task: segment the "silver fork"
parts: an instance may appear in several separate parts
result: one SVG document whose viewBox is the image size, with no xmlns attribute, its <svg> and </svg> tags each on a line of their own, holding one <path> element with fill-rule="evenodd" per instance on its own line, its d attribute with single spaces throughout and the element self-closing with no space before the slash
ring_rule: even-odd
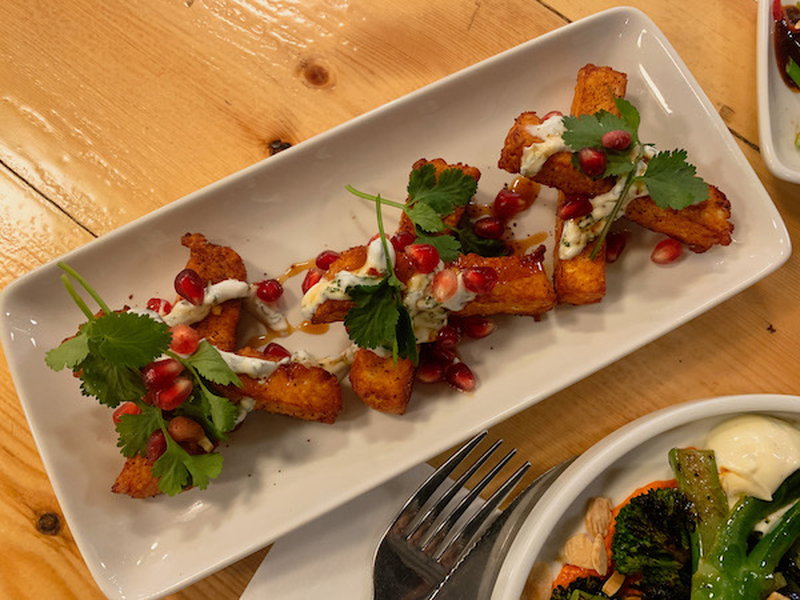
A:
<svg viewBox="0 0 800 600">
<path fill-rule="evenodd" d="M 373 600 L 416 600 L 430 597 L 471 549 L 475 542 L 496 517 L 498 504 L 513 490 L 530 467 L 530 463 L 526 462 L 507 478 L 485 503 L 462 525 L 454 527 L 484 489 L 498 474 L 517 451 L 512 449 L 445 515 L 445 510 L 464 485 L 477 470 L 486 463 L 503 442 L 498 440 L 469 466 L 463 474 L 426 508 L 427 504 L 449 476 L 488 434 L 484 431 L 467 442 L 438 468 L 417 490 L 406 503 L 386 532 L 377 550 L 374 565 Z"/>
</svg>

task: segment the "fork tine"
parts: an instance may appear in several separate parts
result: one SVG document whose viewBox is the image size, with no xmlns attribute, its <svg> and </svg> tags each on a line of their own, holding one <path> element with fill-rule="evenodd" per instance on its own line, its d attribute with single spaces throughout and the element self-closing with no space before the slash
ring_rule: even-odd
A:
<svg viewBox="0 0 800 600">
<path fill-rule="evenodd" d="M 411 523 L 418 514 L 423 506 L 453 471 L 472 451 L 484 438 L 488 432 L 484 430 L 467 442 L 426 479 L 409 499 L 400 511 L 392 524 L 390 530 L 400 533 Z"/>
<path fill-rule="evenodd" d="M 516 453 L 516 449 L 512 449 L 479 481 L 440 524 L 422 547 L 422 551 L 430 555 L 434 555 L 438 547 L 450 532 L 454 525 L 484 489 L 497 475 L 508 462 Z M 502 440 L 498 440 L 490 450 L 493 451 L 502 444 Z"/>
<path fill-rule="evenodd" d="M 462 557 L 464 552 L 470 547 L 470 543 L 481 528 L 489 519 L 499 505 L 517 485 L 531 466 L 530 462 L 526 461 L 489 497 L 481 507 L 469 520 L 433 558 L 448 568 L 452 566 Z"/>
</svg>

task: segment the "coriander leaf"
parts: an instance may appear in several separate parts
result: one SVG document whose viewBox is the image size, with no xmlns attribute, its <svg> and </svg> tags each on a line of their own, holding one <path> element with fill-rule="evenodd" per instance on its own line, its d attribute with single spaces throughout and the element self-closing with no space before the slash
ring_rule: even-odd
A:
<svg viewBox="0 0 800 600">
<path fill-rule="evenodd" d="M 213 393 L 204 386 L 199 386 L 201 399 L 205 409 L 203 413 L 207 414 L 211 424 L 211 433 L 218 439 L 226 439 L 225 433 L 230 431 L 234 427 L 238 413 L 237 407 L 226 398 Z"/>
<path fill-rule="evenodd" d="M 622 129 L 628 131 L 634 139 L 637 135 L 635 130 L 631 130 L 629 125 L 624 119 L 602 109 L 594 115 L 564 116 L 563 121 L 566 130 L 563 135 L 563 140 L 570 148 L 576 152 L 586 147 L 594 147 L 598 148 L 602 146 L 601 138 L 606 132 Z"/>
<path fill-rule="evenodd" d="M 119 367 L 141 368 L 160 355 L 169 347 L 171 336 L 167 325 L 156 321 L 147 316 L 128 312 L 118 313 L 112 312 L 96 319 L 89 330 L 88 338 L 90 351 L 95 353 Z"/>
<path fill-rule="evenodd" d="M 790 56 L 786 66 L 786 72 L 789 77 L 794 81 L 796 85 L 800 86 L 800 67 Z"/>
<path fill-rule="evenodd" d="M 181 492 L 190 484 L 205 489 L 211 479 L 216 478 L 222 470 L 223 457 L 216 453 L 196 455 L 190 455 L 167 435 L 167 449 L 153 465 L 152 470 L 153 475 L 158 478 L 158 488 L 171 497 Z"/>
<path fill-rule="evenodd" d="M 121 448 L 121 453 L 126 457 L 132 457 L 137 454 L 146 455 L 147 442 L 151 434 L 160 427 L 163 422 L 160 410 L 154 407 L 145 405 L 139 415 L 128 414 L 122 415 L 116 427 L 118 434 L 117 446 Z"/>
<path fill-rule="evenodd" d="M 123 367 L 97 356 L 90 354 L 80 365 L 81 370 L 80 377 L 82 381 L 81 390 L 84 395 L 96 397 L 99 402 L 113 408 L 125 401 L 133 401 L 142 398 L 147 392 L 139 372 Z"/>
<path fill-rule="evenodd" d="M 700 177 L 696 176 L 696 168 L 686 161 L 687 154 L 685 150 L 659 152 L 648 162 L 646 170 L 642 178 L 652 199 L 659 207 L 679 210 L 706 200 L 708 196 L 708 186 Z"/>
<path fill-rule="evenodd" d="M 417 237 L 414 242 L 416 244 L 428 244 L 434 246 L 438 251 L 440 259 L 445 262 L 450 262 L 457 259 L 461 250 L 461 245 L 457 239 L 451 235 L 444 235 L 434 236 L 428 235 L 423 232 L 417 231 Z"/>
<path fill-rule="evenodd" d="M 621 117 L 625 122 L 627 126 L 625 129 L 631 134 L 632 138 L 631 144 L 634 145 L 638 143 L 638 130 L 640 123 L 640 114 L 633 104 L 622 98 L 614 97 L 615 105 Z"/>
<path fill-rule="evenodd" d="M 375 348 L 380 347 L 393 348 L 396 338 L 396 328 L 400 314 L 400 309 L 405 310 L 400 300 L 398 290 L 389 285 L 387 279 L 383 279 L 378 285 L 370 286 L 354 286 L 347 291 L 356 305 L 348 311 L 343 322 L 351 340 L 362 348 Z"/>
<path fill-rule="evenodd" d="M 197 372 L 201 376 L 207 380 L 222 385 L 226 385 L 233 384 L 241 388 L 242 384 L 240 378 L 235 374 L 224 360 L 217 349 L 207 341 L 203 340 L 199 344 L 195 353 L 185 359 Z"/>
<path fill-rule="evenodd" d="M 477 189 L 477 181 L 459 169 L 452 168 L 442 171 L 436 178 L 435 169 L 432 164 L 427 164 L 413 171 L 410 177 L 408 188 L 409 196 L 409 204 L 420 202 L 427 204 L 438 214 L 442 216 L 452 213 L 455 207 L 466 205 L 474 195 Z M 424 171 L 421 175 L 415 177 L 416 171 Z"/>
<path fill-rule="evenodd" d="M 46 365 L 55 371 L 59 371 L 66 367 L 74 369 L 89 355 L 88 336 L 84 331 L 77 335 L 69 339 L 65 340 L 62 344 L 46 353 L 45 359 Z"/>
<path fill-rule="evenodd" d="M 445 229 L 443 221 L 434 209 L 427 204 L 421 203 L 414 203 L 403 210 L 413 223 L 422 230 L 429 232 L 438 232 Z"/>
<path fill-rule="evenodd" d="M 397 356 L 408 358 L 415 366 L 418 362 L 418 355 L 416 335 L 413 330 L 413 326 L 409 312 L 405 308 L 399 311 L 399 317 L 396 330 L 396 345 L 397 351 L 395 357 L 395 361 Z"/>
<path fill-rule="evenodd" d="M 452 230 L 454 234 L 459 241 L 461 246 L 461 253 L 466 254 L 471 253 L 486 257 L 506 256 L 509 252 L 508 248 L 502 240 L 492 240 L 481 237 L 475 234 L 473 226 L 466 213 L 459 223 L 458 228 Z"/>
<path fill-rule="evenodd" d="M 603 175 L 604 177 L 611 176 L 625 176 L 633 170 L 636 164 L 632 161 L 630 153 L 611 152 L 610 151 L 606 153 L 607 162 L 606 165 L 606 169 Z M 572 155 L 575 157 L 577 163 L 577 155 Z"/>
</svg>

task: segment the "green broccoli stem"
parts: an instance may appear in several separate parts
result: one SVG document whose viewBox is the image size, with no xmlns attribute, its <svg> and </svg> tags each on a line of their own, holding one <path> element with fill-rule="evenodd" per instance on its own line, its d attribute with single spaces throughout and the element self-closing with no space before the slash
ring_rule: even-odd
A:
<svg viewBox="0 0 800 600">
<path fill-rule="evenodd" d="M 678 488 L 692 504 L 697 518 L 696 527 L 692 535 L 692 545 L 693 565 L 695 570 L 700 559 L 712 548 L 720 528 L 728 512 L 728 505 L 726 495 L 720 484 L 717 467 L 713 451 L 690 449 L 672 449 L 669 453 L 669 461 L 677 480 Z"/>
<path fill-rule="evenodd" d="M 800 535 L 800 503 L 796 504 L 783 514 L 770 532 L 761 539 L 748 556 L 747 551 L 747 537 L 758 522 L 800 497 L 800 470 L 784 481 L 769 502 L 751 497 L 745 497 L 736 504 L 718 534 L 714 546 L 708 554 L 701 559 L 692 581 L 692 600 L 719 600 L 747 598 L 761 599 L 770 589 L 776 565 Z"/>
</svg>

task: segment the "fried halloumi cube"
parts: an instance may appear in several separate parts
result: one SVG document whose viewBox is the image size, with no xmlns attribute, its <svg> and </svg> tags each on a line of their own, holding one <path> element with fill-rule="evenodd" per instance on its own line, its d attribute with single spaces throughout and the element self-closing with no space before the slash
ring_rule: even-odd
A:
<svg viewBox="0 0 800 600">
<path fill-rule="evenodd" d="M 391 356 L 383 357 L 370 350 L 358 349 L 355 354 L 349 376 L 353 391 L 363 402 L 372 408 L 390 414 L 402 414 L 406 411 L 410 398 L 416 369 L 410 359 L 398 359 L 396 364 Z"/>
</svg>

